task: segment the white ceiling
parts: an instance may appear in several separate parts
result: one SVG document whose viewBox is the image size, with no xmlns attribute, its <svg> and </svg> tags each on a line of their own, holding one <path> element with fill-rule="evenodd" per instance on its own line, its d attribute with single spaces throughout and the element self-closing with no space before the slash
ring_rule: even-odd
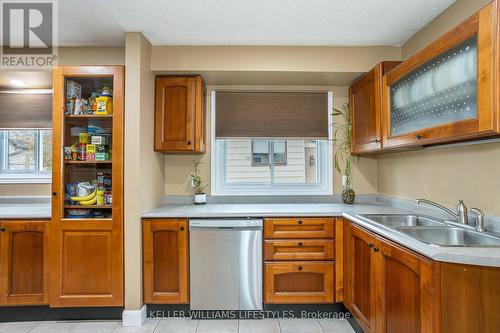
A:
<svg viewBox="0 0 500 333">
<path fill-rule="evenodd" d="M 357 45 L 401 45 L 418 31 L 452 4 L 456 0 L 163 0 L 59 0 L 59 20 L 60 44 L 64 46 L 117 46 L 124 45 L 124 31 L 141 31 L 155 45 Z"/>
</svg>

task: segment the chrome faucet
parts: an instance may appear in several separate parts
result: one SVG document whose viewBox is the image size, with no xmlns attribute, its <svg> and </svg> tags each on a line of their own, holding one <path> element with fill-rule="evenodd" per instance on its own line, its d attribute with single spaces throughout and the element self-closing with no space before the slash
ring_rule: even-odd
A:
<svg viewBox="0 0 500 333">
<path fill-rule="evenodd" d="M 468 225 L 468 210 L 463 201 L 464 200 L 459 200 L 459 203 L 457 209 L 457 213 L 456 213 L 449 209 L 433 201 L 425 199 L 417 199 L 416 202 L 418 204 L 424 203 L 438 208 L 442 210 L 451 216 L 459 223 L 463 224 Z"/>
<path fill-rule="evenodd" d="M 469 211 L 477 216 L 476 223 L 476 230 L 480 232 L 486 232 L 487 230 L 485 224 L 485 215 L 483 211 L 477 208 L 472 208 Z"/>
</svg>

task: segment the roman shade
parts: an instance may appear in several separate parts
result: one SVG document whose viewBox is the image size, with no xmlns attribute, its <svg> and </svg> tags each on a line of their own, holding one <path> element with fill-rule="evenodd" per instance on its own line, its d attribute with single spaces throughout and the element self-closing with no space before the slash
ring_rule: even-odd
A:
<svg viewBox="0 0 500 333">
<path fill-rule="evenodd" d="M 216 138 L 244 137 L 279 138 L 328 138 L 328 97 L 327 92 L 216 92 Z"/>
<path fill-rule="evenodd" d="M 0 129 L 31 128 L 52 128 L 52 95 L 50 92 L 42 91 L 40 92 L 32 92 L 28 93 L 24 92 L 0 92 Z"/>
</svg>

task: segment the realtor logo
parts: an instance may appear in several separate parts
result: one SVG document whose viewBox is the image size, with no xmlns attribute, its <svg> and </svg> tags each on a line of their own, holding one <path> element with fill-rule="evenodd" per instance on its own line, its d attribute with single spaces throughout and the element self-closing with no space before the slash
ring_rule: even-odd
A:
<svg viewBox="0 0 500 333">
<path fill-rule="evenodd" d="M 50 69 L 56 64 L 57 56 L 57 5 L 56 0 L 31 0 L 26 1 L 14 0 L 0 0 L 0 16 L 2 20 L 1 27 L 1 56 L 0 69 L 5 70 L 23 70 Z"/>
</svg>

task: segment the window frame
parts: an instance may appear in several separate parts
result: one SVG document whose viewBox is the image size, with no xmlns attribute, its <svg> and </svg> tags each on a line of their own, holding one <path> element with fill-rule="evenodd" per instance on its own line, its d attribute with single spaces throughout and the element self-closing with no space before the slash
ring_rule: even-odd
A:
<svg viewBox="0 0 500 333">
<path fill-rule="evenodd" d="M 51 183 L 52 178 L 52 174 L 51 170 L 45 171 L 41 171 L 43 168 L 43 131 L 52 130 L 51 128 L 21 128 L 17 129 L 11 128 L 13 129 L 0 129 L 0 184 L 26 184 Z M 8 169 L 8 157 L 9 153 L 8 134 L 9 131 L 20 131 L 24 130 L 35 131 L 34 162 L 34 171 L 12 171 Z"/>
<path fill-rule="evenodd" d="M 268 141 L 268 162 L 266 163 L 258 163 L 254 161 L 254 143 L 255 139 L 251 139 L 251 153 L 252 167 L 262 167 L 266 166 L 269 167 L 272 160 L 274 166 L 287 166 L 288 162 L 288 154 L 287 139 L 280 140 L 285 142 L 285 150 L 284 152 L 285 162 L 275 162 L 275 158 L 274 143 L 273 144 L 274 139 L 262 140 L 264 141 Z M 272 154 L 272 158 L 271 160 L 271 156 Z M 260 140 L 262 139 L 257 139 Z"/>
<path fill-rule="evenodd" d="M 211 127 L 210 131 L 211 157 L 211 182 L 210 191 L 212 196 L 247 196 L 251 195 L 262 196 L 278 196 L 297 195 L 298 192 L 302 195 L 333 195 L 333 146 L 331 138 L 333 134 L 331 126 L 333 119 L 330 111 L 333 106 L 333 92 L 329 90 L 323 90 L 319 89 L 315 91 L 327 92 L 328 100 L 328 109 L 324 111 L 328 113 L 328 140 L 317 140 L 318 158 L 317 164 L 318 170 L 319 183 L 315 184 L 305 184 L 272 183 L 273 175 L 271 175 L 271 183 L 237 184 L 228 184 L 225 180 L 226 172 L 224 140 L 216 140 L 215 135 L 216 114 L 215 110 L 216 106 L 216 95 L 217 91 L 213 90 L 209 95 L 211 111 Z M 267 138 L 267 140 L 290 140 L 293 138 Z M 273 152 L 270 150 L 270 159 Z M 252 155 L 253 153 L 253 140 L 252 142 Z M 256 139 L 254 138 L 241 138 L 244 139 Z"/>
</svg>

